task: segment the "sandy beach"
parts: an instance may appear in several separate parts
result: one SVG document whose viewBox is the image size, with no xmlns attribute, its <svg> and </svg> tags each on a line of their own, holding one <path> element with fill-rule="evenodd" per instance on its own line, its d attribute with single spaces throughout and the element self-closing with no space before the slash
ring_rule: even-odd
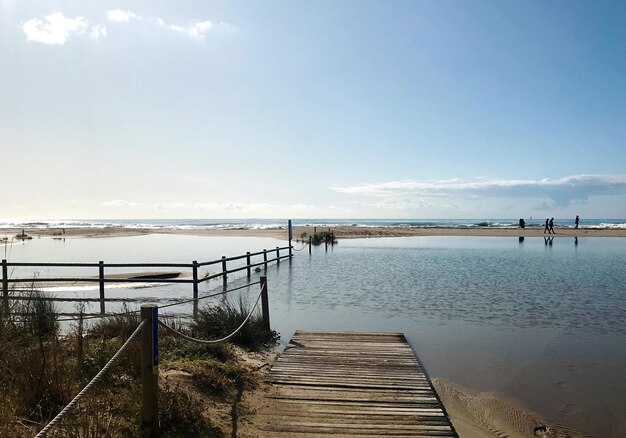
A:
<svg viewBox="0 0 626 438">
<path fill-rule="evenodd" d="M 127 236 L 151 234 L 168 234 L 210 236 L 264 237 L 287 240 L 287 230 L 278 228 L 272 229 L 206 229 L 198 228 L 188 229 L 182 228 L 174 229 L 113 227 L 93 228 L 78 227 L 74 228 L 24 228 L 24 234 L 33 237 L 72 238 L 89 238 Z M 450 228 L 436 227 L 422 228 L 400 227 L 371 227 L 342 226 L 331 228 L 337 239 L 358 238 L 403 237 L 414 236 L 451 236 L 534 237 L 549 236 L 540 228 L 513 229 L 509 228 Z M 626 229 L 586 228 L 577 229 L 556 227 L 554 237 L 626 237 Z M 316 231 L 311 227 L 293 227 L 293 240 L 306 239 Z M 11 238 L 22 232 L 22 228 L 5 228 L 0 231 L 0 236 Z M 317 227 L 317 232 L 328 231 L 328 228 Z"/>
</svg>

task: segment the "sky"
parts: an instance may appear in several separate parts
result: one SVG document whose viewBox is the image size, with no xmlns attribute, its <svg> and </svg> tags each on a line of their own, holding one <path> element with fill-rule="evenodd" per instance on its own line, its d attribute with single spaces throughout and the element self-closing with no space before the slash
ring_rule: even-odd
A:
<svg viewBox="0 0 626 438">
<path fill-rule="evenodd" d="M 62 1 L 0 0 L 0 185 L 0 219 L 111 218 L 493 218 L 543 217 L 626 218 L 626 2 L 584 1 L 308 1 Z"/>
</svg>

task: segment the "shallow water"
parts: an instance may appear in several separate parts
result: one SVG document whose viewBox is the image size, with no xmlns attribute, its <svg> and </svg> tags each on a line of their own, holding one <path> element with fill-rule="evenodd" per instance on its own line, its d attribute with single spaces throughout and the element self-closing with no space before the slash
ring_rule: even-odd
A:
<svg viewBox="0 0 626 438">
<path fill-rule="evenodd" d="M 442 377 L 477 390 L 496 391 L 517 400 L 555 422 L 571 426 L 597 437 L 625 436 L 626 423 L 623 417 L 626 397 L 626 239 L 614 238 L 555 238 L 551 245 L 540 238 L 513 239 L 501 237 L 409 237 L 399 238 L 344 240 L 327 251 L 320 247 L 295 253 L 293 262 L 270 267 L 267 272 L 269 287 L 272 325 L 287 342 L 295 329 L 380 330 L 404 332 L 432 377 Z M 11 249 L 11 260 L 48 261 L 167 262 L 203 261 L 283 245 L 274 239 L 150 235 L 104 239 L 75 239 L 62 242 L 45 239 L 35 240 Z M 106 294 L 159 297 L 191 295 L 189 285 L 130 290 L 110 290 Z M 202 292 L 221 288 L 221 279 L 202 286 Z M 232 287 L 245 283 L 245 275 L 230 278 Z M 190 308 L 179 306 L 178 312 L 187 312 Z M 71 291 L 73 295 L 94 293 Z"/>
</svg>

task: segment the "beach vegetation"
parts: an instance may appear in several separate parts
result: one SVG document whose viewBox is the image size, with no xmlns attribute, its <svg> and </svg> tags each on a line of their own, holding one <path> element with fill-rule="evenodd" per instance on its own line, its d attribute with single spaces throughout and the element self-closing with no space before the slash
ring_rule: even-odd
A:
<svg viewBox="0 0 626 438">
<path fill-rule="evenodd" d="M 191 324 L 191 332 L 196 336 L 206 339 L 219 339 L 232 333 L 244 322 L 251 310 L 251 305 L 240 295 L 234 304 L 228 300 L 219 305 L 207 305 L 199 309 L 198 316 Z M 266 328 L 261 316 L 253 313 L 248 322 L 229 340 L 233 343 L 252 351 L 274 345 L 279 338 L 279 334 L 275 331 Z"/>
<path fill-rule="evenodd" d="M 323 232 L 315 233 L 312 237 L 312 244 L 315 245 L 319 245 L 327 241 L 330 243 L 335 243 L 336 241 L 334 234 L 334 233 L 327 231 L 321 231 Z"/>
<path fill-rule="evenodd" d="M 0 317 L 0 437 L 31 437 L 54 417 L 96 375 L 134 331 L 140 321 L 137 313 L 125 308 L 117 315 L 93 321 L 84 317 L 84 304 L 78 305 L 79 317 L 73 322 L 63 324 L 49 294 L 33 289 L 26 294 L 29 300 L 10 300 L 9 312 Z M 227 436 L 242 411 L 242 391 L 254 388 L 259 377 L 243 358 L 244 350 L 227 343 L 212 345 L 199 345 L 177 337 L 162 328 L 159 332 L 160 362 L 160 391 L 159 408 L 161 437 L 221 437 Z M 141 399 L 139 342 L 134 342 L 69 415 L 62 420 L 49 436 L 60 437 L 133 437 L 142 435 L 140 421 Z M 247 307 L 242 302 L 236 307 L 203 309 L 205 317 L 201 325 L 188 324 L 180 321 L 166 321 L 187 334 L 198 336 L 199 327 L 221 327 L 222 333 L 247 317 Z M 243 345 L 258 348 L 277 338 L 277 333 L 260 328 L 261 322 L 253 317 L 250 322 L 255 328 L 244 331 L 238 341 Z M 219 323 L 217 316 L 228 318 L 227 322 Z M 236 317 L 245 312 L 243 319 Z"/>
</svg>

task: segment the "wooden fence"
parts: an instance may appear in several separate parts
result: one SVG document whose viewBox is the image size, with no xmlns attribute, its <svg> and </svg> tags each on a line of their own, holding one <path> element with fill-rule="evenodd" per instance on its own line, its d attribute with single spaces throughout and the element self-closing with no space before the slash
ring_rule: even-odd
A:
<svg viewBox="0 0 626 438">
<path fill-rule="evenodd" d="M 105 298 L 105 283 L 135 283 L 192 284 L 194 300 L 198 300 L 198 285 L 212 279 L 222 277 L 224 286 L 228 285 L 228 275 L 245 270 L 250 278 L 253 269 L 263 266 L 266 270 L 269 263 L 275 262 L 279 264 L 282 259 L 292 259 L 294 248 L 290 245 L 269 250 L 265 249 L 261 251 L 233 257 L 224 256 L 220 259 L 204 262 L 193 261 L 189 264 L 175 263 L 106 263 L 102 261 L 95 263 L 43 263 L 9 262 L 5 259 L 2 260 L 2 278 L 3 306 L 7 310 L 9 299 L 28 300 L 33 298 L 28 296 L 9 294 L 9 284 L 66 283 L 99 283 L 99 298 L 62 298 L 50 297 L 45 299 L 53 301 L 93 302 L 97 300 L 100 304 L 100 314 L 106 314 L 105 302 L 110 301 L 132 301 L 128 298 Z M 98 275 L 91 277 L 57 277 L 9 278 L 9 271 L 10 267 L 25 267 L 80 268 L 97 268 Z M 163 268 L 191 269 L 191 278 L 167 278 L 161 274 L 154 273 L 128 278 L 106 276 L 104 271 L 108 268 L 140 268 L 144 269 Z M 201 277 L 197 274 L 199 268 L 216 265 L 222 268 L 219 272 Z M 229 269 L 227 264 L 245 259 L 245 265 Z M 197 301 L 194 301 L 194 314 L 197 310 Z M 286 255 L 281 255 L 281 251 L 288 251 Z M 256 261 L 262 257 L 262 261 Z"/>
</svg>

